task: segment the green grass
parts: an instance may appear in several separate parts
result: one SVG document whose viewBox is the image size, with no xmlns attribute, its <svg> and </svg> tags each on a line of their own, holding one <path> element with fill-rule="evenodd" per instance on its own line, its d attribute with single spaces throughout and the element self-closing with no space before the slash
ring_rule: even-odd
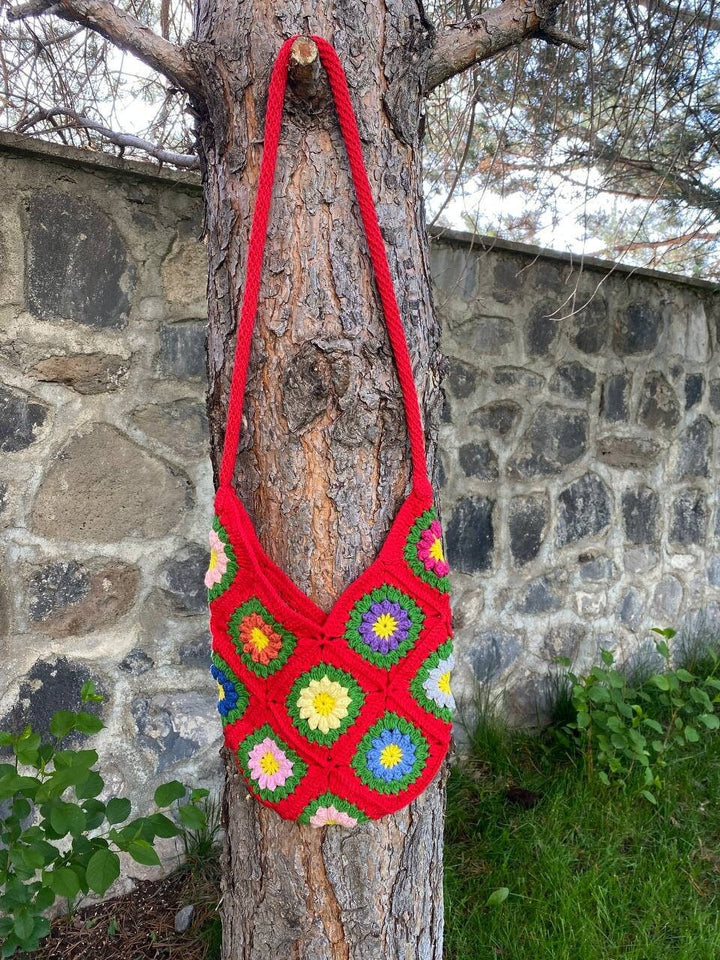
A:
<svg viewBox="0 0 720 960">
<path fill-rule="evenodd" d="M 642 799 L 588 782 L 581 762 L 564 754 L 550 731 L 538 736 L 510 733 L 486 718 L 474 733 L 469 760 L 454 767 L 449 782 L 445 854 L 446 960 L 720 960 L 720 735 L 712 734 L 694 748 L 690 757 L 673 765 L 656 809 Z M 540 795 L 537 804 L 527 810 L 507 800 L 507 787 L 520 787 Z M 507 900 L 495 906 L 486 905 L 491 892 L 503 886 L 510 890 Z"/>
</svg>

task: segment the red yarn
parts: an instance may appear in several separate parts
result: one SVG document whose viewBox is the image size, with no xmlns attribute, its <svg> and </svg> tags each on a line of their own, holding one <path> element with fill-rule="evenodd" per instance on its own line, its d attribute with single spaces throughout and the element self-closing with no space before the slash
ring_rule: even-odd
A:
<svg viewBox="0 0 720 960">
<path fill-rule="evenodd" d="M 342 66 L 330 43 L 313 36 L 330 81 L 402 391 L 411 449 L 413 484 L 374 562 L 342 593 L 327 615 L 266 555 L 244 507 L 231 486 L 238 445 L 251 339 L 256 315 L 288 65 L 294 36 L 281 47 L 270 81 L 263 154 L 248 253 L 245 289 L 238 325 L 236 351 L 211 548 L 211 565 L 207 575 L 213 640 L 213 673 L 220 687 L 219 708 L 225 728 L 225 740 L 255 796 L 282 816 L 318 825 L 336 821 L 346 826 L 398 810 L 420 793 L 436 774 L 450 743 L 451 620 L 445 562 L 426 469 L 423 431 L 409 354 L 363 159 L 358 131 Z"/>
<path fill-rule="evenodd" d="M 351 170 L 359 208 L 366 235 L 377 287 L 383 308 L 402 392 L 411 448 L 414 487 L 428 487 L 423 431 L 410 359 L 370 187 L 364 163 L 358 130 L 343 68 L 333 47 L 321 37 L 313 36 L 329 79 Z M 288 65 L 293 44 L 297 37 L 292 37 L 280 48 L 270 81 L 266 114 L 264 146 L 247 258 L 245 288 L 237 329 L 236 349 L 220 475 L 220 485 L 231 484 L 238 449 L 250 346 L 256 316 L 268 222 L 281 126 Z"/>
</svg>

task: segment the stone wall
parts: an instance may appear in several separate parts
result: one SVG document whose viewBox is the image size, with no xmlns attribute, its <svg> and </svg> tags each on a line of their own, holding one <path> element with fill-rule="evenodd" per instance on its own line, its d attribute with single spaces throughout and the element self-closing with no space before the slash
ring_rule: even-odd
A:
<svg viewBox="0 0 720 960">
<path fill-rule="evenodd" d="M 558 655 L 572 658 L 582 670 L 594 661 L 600 647 L 613 648 L 620 660 L 646 661 L 655 654 L 648 630 L 653 626 L 677 625 L 688 642 L 702 630 L 720 628 L 720 515 L 717 504 L 717 425 L 720 420 L 720 302 L 716 285 L 589 260 L 582 264 L 567 256 L 455 235 L 434 243 L 432 260 L 438 309 L 444 322 L 444 347 L 449 363 L 441 442 L 444 473 L 442 500 L 453 580 L 455 623 L 461 663 L 455 678 L 456 692 L 468 699 L 478 683 L 505 690 L 505 708 L 513 719 L 527 722 L 542 717 L 547 678 Z"/>
<path fill-rule="evenodd" d="M 49 147 L 23 152 L 17 140 L 6 135 L 0 143 L 0 324 L 0 591 L 0 726 L 30 720 L 43 726 L 55 709 L 75 706 L 82 681 L 91 676 L 108 698 L 103 708 L 108 728 L 98 737 L 103 773 L 113 789 L 147 797 L 161 779 L 218 780 L 220 772 L 213 689 L 207 675 L 208 637 L 203 578 L 212 493 L 205 412 L 205 253 L 201 240 L 200 191 L 194 178 L 175 174 L 148 176 L 146 167 Z"/>
<path fill-rule="evenodd" d="M 113 789 L 147 797 L 159 779 L 220 781 L 219 732 L 207 667 L 208 633 L 203 581 L 212 491 L 204 410 L 204 252 L 200 236 L 200 192 L 194 177 L 0 135 L 0 195 L 0 653 L 0 726 L 30 720 L 42 726 L 55 709 L 74 706 L 81 681 L 92 676 L 108 698 L 103 707 L 107 727 L 98 740 L 103 772 Z M 556 655 L 567 654 L 589 663 L 602 643 L 631 658 L 645 650 L 649 625 L 716 619 L 720 574 L 720 520 L 716 520 L 714 426 L 720 414 L 716 287 L 587 263 L 582 271 L 567 258 L 501 243 L 482 249 L 476 239 L 455 235 L 435 239 L 432 260 L 449 361 L 442 438 L 442 499 L 453 578 L 459 659 L 456 687 L 469 703 L 477 681 L 508 690 L 507 708 L 516 720 L 533 719 L 538 693 Z"/>
</svg>

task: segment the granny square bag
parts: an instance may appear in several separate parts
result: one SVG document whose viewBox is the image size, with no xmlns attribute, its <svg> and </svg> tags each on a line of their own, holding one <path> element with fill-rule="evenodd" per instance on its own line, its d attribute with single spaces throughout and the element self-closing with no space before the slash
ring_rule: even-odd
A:
<svg viewBox="0 0 720 960">
<path fill-rule="evenodd" d="M 252 521 L 232 487 L 252 332 L 254 327 L 292 38 L 281 47 L 270 81 L 263 154 L 248 253 L 244 295 L 238 323 L 236 349 L 214 522 L 210 535 L 211 557 L 205 583 L 208 588 L 212 642 L 212 673 L 217 682 L 225 743 L 233 753 L 251 794 L 283 817 L 317 826 L 334 823 L 348 827 L 394 812 L 412 801 L 433 779 L 449 746 L 453 703 L 449 680 L 453 664 L 447 564 L 427 473 L 422 426 L 410 359 L 362 155 L 359 136 L 343 69 L 331 44 L 313 36 L 330 81 L 403 396 L 412 460 L 412 489 L 397 514 L 377 557 L 325 613 L 269 558 L 258 539 Z"/>
</svg>

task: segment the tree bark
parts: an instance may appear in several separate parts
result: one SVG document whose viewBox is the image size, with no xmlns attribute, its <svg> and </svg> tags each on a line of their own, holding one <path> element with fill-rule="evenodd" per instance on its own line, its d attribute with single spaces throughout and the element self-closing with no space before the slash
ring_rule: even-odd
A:
<svg viewBox="0 0 720 960">
<path fill-rule="evenodd" d="M 301 80 L 289 86 L 266 253 L 260 309 L 252 348 L 243 437 L 234 480 L 268 552 L 320 606 L 327 607 L 373 559 L 408 488 L 410 462 L 400 391 L 376 294 L 342 143 L 324 73 L 310 79 L 304 70 Z M 440 406 L 438 328 L 432 309 L 421 185 L 422 68 L 431 35 L 419 3 L 401 0 L 388 7 L 371 1 L 349 0 L 305 16 L 312 4 L 249 0 L 230 12 L 223 0 L 199 0 L 191 55 L 201 78 L 206 108 L 200 108 L 199 138 L 204 177 L 209 266 L 209 413 L 216 474 L 219 466 L 234 349 L 235 317 L 242 290 L 245 255 L 258 175 L 267 83 L 274 57 L 283 40 L 300 28 L 333 41 L 345 66 L 419 388 L 432 467 Z M 250 800 L 230 756 L 224 808 L 227 834 L 223 911 L 225 960 L 396 960 L 440 960 L 442 953 L 442 839 L 444 792 L 441 775 L 424 795 L 400 813 L 349 831 L 297 826 Z"/>
</svg>

